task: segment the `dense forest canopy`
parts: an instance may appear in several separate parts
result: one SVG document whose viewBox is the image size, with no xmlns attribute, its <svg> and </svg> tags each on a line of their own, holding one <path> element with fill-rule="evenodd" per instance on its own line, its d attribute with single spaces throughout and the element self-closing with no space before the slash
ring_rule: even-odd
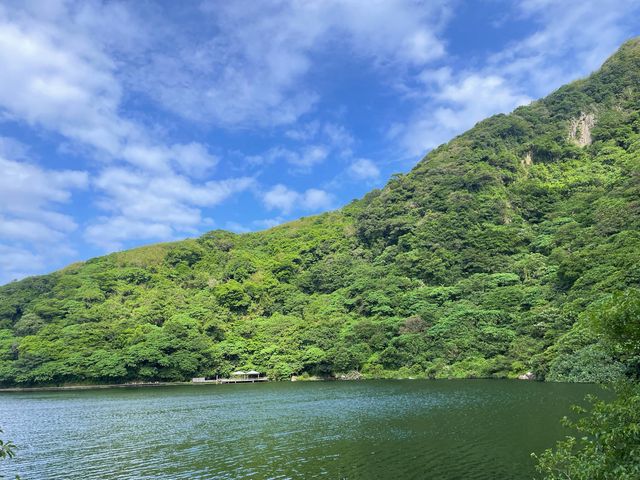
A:
<svg viewBox="0 0 640 480">
<path fill-rule="evenodd" d="M 640 286 L 640 39 L 630 40 L 596 72 L 510 114 L 493 116 L 427 155 L 410 173 L 394 176 L 386 186 L 337 211 L 303 219 L 264 231 L 240 235 L 215 230 L 195 239 L 140 248 L 92 259 L 49 275 L 29 278 L 0 287 L 0 385 L 23 385 L 74 383 L 107 383 L 146 380 L 184 380 L 196 376 L 225 375 L 236 369 L 256 369 L 278 379 L 300 374 L 327 376 L 357 370 L 366 376 L 473 377 L 512 377 L 531 371 L 540 379 L 570 381 L 612 381 L 638 362 L 623 352 L 604 348 L 588 318 L 613 293 Z"/>
</svg>

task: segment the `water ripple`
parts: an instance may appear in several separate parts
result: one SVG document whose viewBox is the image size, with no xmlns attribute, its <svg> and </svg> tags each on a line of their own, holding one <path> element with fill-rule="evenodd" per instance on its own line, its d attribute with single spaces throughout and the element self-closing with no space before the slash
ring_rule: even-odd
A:
<svg viewBox="0 0 640 480">
<path fill-rule="evenodd" d="M 557 419 L 569 412 L 569 404 L 579 402 L 586 393 L 596 391 L 593 386 L 500 381 L 372 381 L 352 382 L 175 387 L 0 394 L 0 424 L 20 448 L 18 458 L 0 465 L 0 475 L 20 474 L 25 479 L 219 479 L 386 479 L 520 479 L 533 474 L 529 452 L 543 450 L 563 433 Z"/>
</svg>

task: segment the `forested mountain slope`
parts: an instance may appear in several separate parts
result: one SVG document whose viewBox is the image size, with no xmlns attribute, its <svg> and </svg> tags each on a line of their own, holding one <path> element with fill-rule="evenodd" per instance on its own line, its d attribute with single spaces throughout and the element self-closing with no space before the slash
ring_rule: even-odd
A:
<svg viewBox="0 0 640 480">
<path fill-rule="evenodd" d="M 194 240 L 155 245 L 96 258 L 49 275 L 29 278 L 0 288 L 0 384 L 11 385 L 144 380 L 181 380 L 200 375 L 224 375 L 238 368 L 253 368 L 282 379 L 294 374 L 330 375 L 356 370 L 370 376 L 484 377 L 514 376 L 529 371 L 549 380 L 608 380 L 617 375 L 625 366 L 600 347 L 586 321 L 591 306 L 608 293 L 640 286 L 640 38 L 628 42 L 598 71 L 508 115 L 496 115 L 427 155 L 410 173 L 393 177 L 387 185 L 340 210 L 300 220 L 262 232 L 240 235 L 215 230 Z"/>
</svg>

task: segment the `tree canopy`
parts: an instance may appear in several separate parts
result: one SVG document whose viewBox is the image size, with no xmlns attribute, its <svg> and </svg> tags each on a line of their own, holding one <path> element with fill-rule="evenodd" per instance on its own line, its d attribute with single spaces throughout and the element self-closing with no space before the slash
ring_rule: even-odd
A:
<svg viewBox="0 0 640 480">
<path fill-rule="evenodd" d="M 112 383 L 139 380 L 184 380 L 194 376 L 225 375 L 236 369 L 256 369 L 278 379 L 294 375 L 332 375 L 358 369 L 364 376 L 489 377 L 512 377 L 531 371 L 540 379 L 570 381 L 615 380 L 636 362 L 633 339 L 611 350 L 590 327 L 589 306 L 616 292 L 639 286 L 640 282 L 640 40 L 627 43 L 591 77 L 566 85 L 549 96 L 506 115 L 495 115 L 427 155 L 410 173 L 394 176 L 388 184 L 339 210 L 299 220 L 261 232 L 239 235 L 215 230 L 195 239 L 144 247 L 88 260 L 49 275 L 29 278 L 0 287 L 0 385 L 36 385 L 74 383 Z M 634 324 L 622 311 L 611 315 L 610 340 L 627 335 Z M 581 143 L 576 132 L 589 126 L 586 116 L 594 117 L 590 144 Z"/>
</svg>

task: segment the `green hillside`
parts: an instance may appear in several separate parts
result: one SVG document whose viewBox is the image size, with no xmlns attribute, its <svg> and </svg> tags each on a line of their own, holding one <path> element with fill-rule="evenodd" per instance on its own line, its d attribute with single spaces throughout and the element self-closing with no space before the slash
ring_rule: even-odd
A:
<svg viewBox="0 0 640 480">
<path fill-rule="evenodd" d="M 409 174 L 394 176 L 386 186 L 337 211 L 303 219 L 262 232 L 239 235 L 216 230 L 193 240 L 155 245 L 92 259 L 49 275 L 34 277 L 0 287 L 0 383 L 6 385 L 124 382 L 142 380 L 183 380 L 194 376 L 225 375 L 238 368 L 254 368 L 279 379 L 293 375 L 336 375 L 356 370 L 369 377 L 513 377 L 529 371 L 546 380 L 610 380 L 620 374 L 627 364 L 603 348 L 588 325 L 589 312 L 611 293 L 637 288 L 640 281 L 640 38 L 626 43 L 600 70 L 508 115 L 496 115 L 427 155 Z"/>
</svg>

